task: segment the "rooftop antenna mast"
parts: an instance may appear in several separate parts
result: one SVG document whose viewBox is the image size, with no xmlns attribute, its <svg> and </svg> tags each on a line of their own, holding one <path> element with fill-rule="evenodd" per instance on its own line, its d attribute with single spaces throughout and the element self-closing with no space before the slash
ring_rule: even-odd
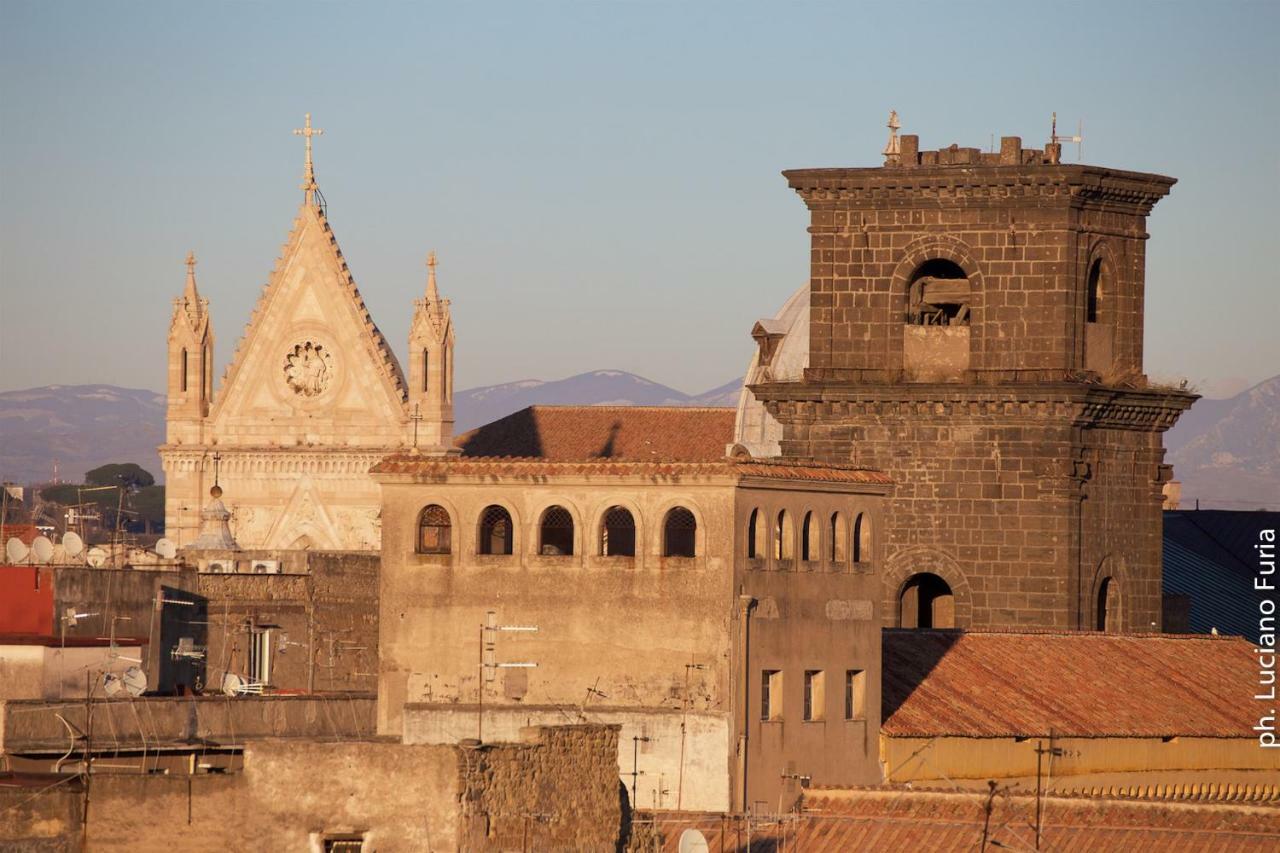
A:
<svg viewBox="0 0 1280 853">
<path fill-rule="evenodd" d="M 486 682 L 494 680 L 497 669 L 518 668 L 537 668 L 537 662 L 498 662 L 496 655 L 498 633 L 535 633 L 539 630 L 537 626 L 498 625 L 496 611 L 486 611 L 485 621 L 480 625 L 480 654 L 477 699 L 477 743 L 483 743 L 483 701 Z"/>
<path fill-rule="evenodd" d="M 1064 142 L 1075 143 L 1077 146 L 1077 161 L 1082 161 L 1083 125 L 1083 119 L 1078 120 L 1077 134 L 1070 136 L 1058 136 L 1056 128 L 1056 112 L 1053 112 L 1051 122 L 1051 135 L 1050 142 L 1056 144 L 1060 144 Z"/>
</svg>

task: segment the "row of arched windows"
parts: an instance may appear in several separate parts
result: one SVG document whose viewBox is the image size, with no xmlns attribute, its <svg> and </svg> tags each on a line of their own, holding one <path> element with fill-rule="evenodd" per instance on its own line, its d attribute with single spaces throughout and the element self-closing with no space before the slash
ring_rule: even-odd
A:
<svg viewBox="0 0 1280 853">
<path fill-rule="evenodd" d="M 614 505 L 605 512 L 600 526 L 597 553 L 601 556 L 634 557 L 637 542 L 635 518 L 629 509 Z M 547 556 L 569 556 L 574 554 L 575 524 L 572 514 L 562 506 L 554 505 L 543 511 L 538 527 L 537 554 Z M 510 513 L 503 506 L 489 505 L 479 516 L 477 551 L 479 555 L 512 555 L 514 546 L 514 526 Z M 689 509 L 677 506 L 666 512 L 662 528 L 662 557 L 692 557 L 696 556 L 697 520 Z M 452 521 L 447 510 L 440 505 L 430 504 L 419 513 L 416 552 L 423 554 L 449 554 L 453 552 Z"/>
<path fill-rule="evenodd" d="M 748 559 L 795 560 L 798 552 L 800 561 L 815 562 L 825 559 L 831 563 L 868 562 L 871 558 L 871 522 L 865 512 L 855 514 L 851 531 L 844 513 L 836 511 L 824 520 L 813 511 L 804 512 L 798 540 L 792 514 L 786 508 L 769 518 L 758 508 L 752 510 L 748 522 L 746 541 Z"/>
</svg>

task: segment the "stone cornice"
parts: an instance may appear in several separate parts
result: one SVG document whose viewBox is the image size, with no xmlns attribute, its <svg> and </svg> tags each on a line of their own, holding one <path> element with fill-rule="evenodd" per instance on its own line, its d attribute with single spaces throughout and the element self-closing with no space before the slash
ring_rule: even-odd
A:
<svg viewBox="0 0 1280 853">
<path fill-rule="evenodd" d="M 1170 389 L 1118 389 L 1069 383 L 1056 383 L 982 386 L 913 383 L 875 384 L 784 382 L 748 386 L 774 417 L 783 422 L 809 422 L 855 416 L 924 417 L 990 417 L 1019 418 L 1031 421 L 1047 418 L 1069 418 L 1073 426 L 1148 431 L 1166 431 L 1199 396 L 1188 392 Z"/>
<path fill-rule="evenodd" d="M 798 192 L 810 208 L 878 206 L 886 204 L 905 207 L 997 202 L 1012 203 L 1057 200 L 1064 206 L 1109 205 L 1129 208 L 1146 215 L 1158 200 L 1168 194 L 1176 179 L 1154 174 L 1114 170 L 1082 165 L 1035 166 L 952 166 L 899 169 L 875 168 L 832 168 L 791 170 L 783 172 L 790 186 Z"/>
</svg>

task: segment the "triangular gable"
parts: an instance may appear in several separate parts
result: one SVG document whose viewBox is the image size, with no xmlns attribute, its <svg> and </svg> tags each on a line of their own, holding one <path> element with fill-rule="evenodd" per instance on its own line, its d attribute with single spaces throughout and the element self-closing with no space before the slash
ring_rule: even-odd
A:
<svg viewBox="0 0 1280 853">
<path fill-rule="evenodd" d="M 311 478 L 304 476 L 299 482 L 284 509 L 276 520 L 266 538 L 264 547 L 271 549 L 292 549 L 298 547 L 297 542 L 304 537 L 314 549 L 335 549 L 340 547 L 343 540 L 325 509 L 324 503 L 316 494 Z"/>
<path fill-rule="evenodd" d="M 302 205 L 283 251 L 271 274 L 223 378 L 210 417 L 216 437 L 229 422 L 299 417 L 301 412 L 312 423 L 329 417 L 385 425 L 388 435 L 405 422 L 407 393 L 403 373 L 390 347 L 370 317 L 326 219 L 316 206 Z M 321 351 L 306 346 L 312 341 Z"/>
</svg>

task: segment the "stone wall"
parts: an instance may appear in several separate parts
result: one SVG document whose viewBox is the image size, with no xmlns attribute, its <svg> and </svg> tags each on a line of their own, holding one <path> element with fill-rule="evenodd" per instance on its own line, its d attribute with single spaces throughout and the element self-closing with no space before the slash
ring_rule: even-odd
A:
<svg viewBox="0 0 1280 853">
<path fill-rule="evenodd" d="M 375 686 L 378 655 L 378 583 L 380 555 L 361 552 L 307 552 L 299 574 L 199 574 L 198 591 L 209 599 L 209 689 L 218 690 L 223 672 L 248 675 L 249 624 L 273 627 L 272 687 L 289 690 L 335 691 L 370 690 Z"/>
</svg>

